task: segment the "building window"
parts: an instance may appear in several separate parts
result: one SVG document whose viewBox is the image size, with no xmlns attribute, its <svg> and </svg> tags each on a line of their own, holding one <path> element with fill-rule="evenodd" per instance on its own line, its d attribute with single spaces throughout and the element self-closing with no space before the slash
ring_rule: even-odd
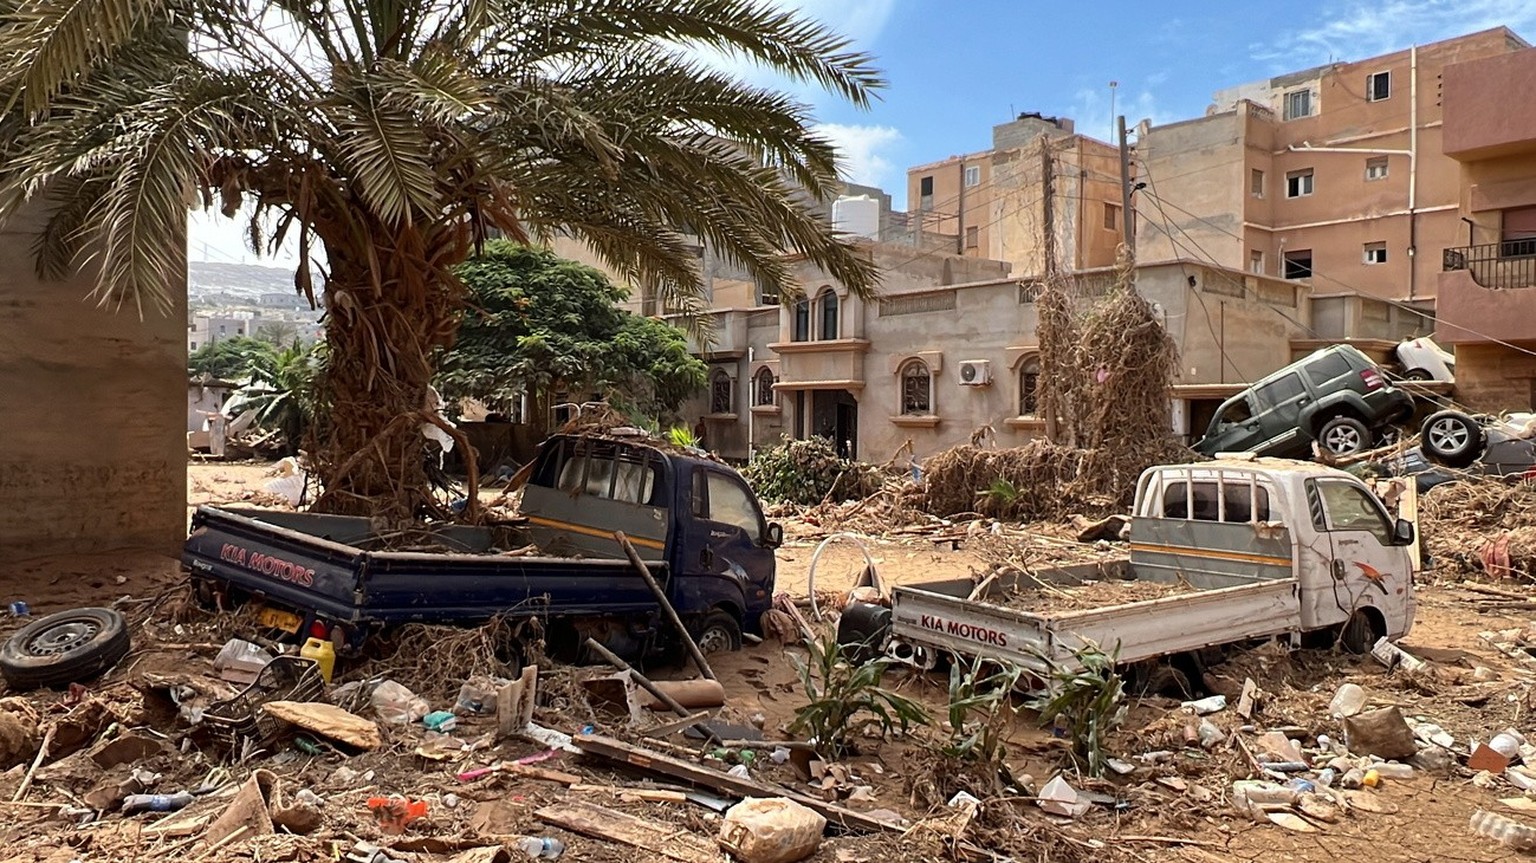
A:
<svg viewBox="0 0 1536 863">
<path fill-rule="evenodd" d="M 1374 157 L 1366 160 L 1365 173 L 1365 180 L 1370 181 L 1385 179 L 1388 175 L 1389 170 L 1388 165 L 1388 159 L 1385 157 Z"/>
<path fill-rule="evenodd" d="M 795 302 L 792 335 L 792 341 L 808 341 L 810 337 L 810 317 L 811 301 L 807 298 L 803 298 Z"/>
<path fill-rule="evenodd" d="M 1391 74 L 1389 70 L 1368 75 L 1366 86 L 1367 99 L 1372 102 L 1385 100 L 1391 97 Z"/>
<path fill-rule="evenodd" d="M 1387 262 L 1387 247 L 1385 242 L 1364 243 L 1363 252 L 1363 262 L 1368 265 L 1383 264 Z"/>
<path fill-rule="evenodd" d="M 965 242 L 966 248 L 979 248 L 979 227 L 966 227 Z"/>
<path fill-rule="evenodd" d="M 1312 93 L 1307 89 L 1285 92 L 1284 97 L 1284 120 L 1292 120 L 1307 117 L 1313 115 Z"/>
<path fill-rule="evenodd" d="M 723 369 L 717 368 L 711 373 L 710 382 L 710 413 L 715 414 L 732 414 L 733 403 L 732 382 L 728 373 Z"/>
<path fill-rule="evenodd" d="M 1120 222 L 1121 206 L 1105 202 L 1104 207 L 1104 216 L 1103 227 L 1108 230 L 1117 230 L 1120 226 Z"/>
<path fill-rule="evenodd" d="M 1251 250 L 1249 257 L 1249 272 L 1261 275 L 1265 273 L 1264 266 L 1264 252 L 1259 250 Z"/>
<path fill-rule="evenodd" d="M 918 207 L 919 211 L 925 211 L 933 209 L 934 179 L 931 175 L 920 178 L 919 183 L 919 202 Z"/>
<path fill-rule="evenodd" d="M 1313 195 L 1314 186 L 1314 170 L 1310 168 L 1289 172 L 1287 176 L 1287 198 L 1294 198 Z"/>
<path fill-rule="evenodd" d="M 195 351 L 198 349 L 198 344 L 195 340 L 190 343 L 190 350 Z"/>
<path fill-rule="evenodd" d="M 1265 174 L 1263 170 L 1257 169 L 1252 169 L 1250 173 L 1250 193 L 1254 198 L 1264 198 L 1264 180 Z"/>
<path fill-rule="evenodd" d="M 914 359 L 907 362 L 900 369 L 902 415 L 926 415 L 932 413 L 932 377 L 926 363 L 921 360 Z"/>
<path fill-rule="evenodd" d="M 1018 412 L 1020 416 L 1034 416 L 1038 414 L 1039 398 L 1040 363 L 1038 358 L 1032 357 L 1021 363 L 1019 371 L 1019 399 Z"/>
<path fill-rule="evenodd" d="M 968 188 L 980 185 L 980 166 L 966 166 L 964 169 L 964 186 Z"/>
<path fill-rule="evenodd" d="M 1284 253 L 1284 277 L 1288 279 L 1304 279 L 1309 278 L 1313 275 L 1312 262 L 1312 253 L 1310 249 L 1289 251 Z"/>
<path fill-rule="evenodd" d="M 1525 257 L 1536 256 L 1536 207 L 1522 207 L 1504 210 L 1501 215 L 1500 257 Z"/>
<path fill-rule="evenodd" d="M 818 304 L 820 311 L 820 339 L 825 340 L 834 340 L 838 338 L 839 326 L 839 301 L 834 291 L 828 288 L 819 297 Z"/>
<path fill-rule="evenodd" d="M 773 406 L 776 402 L 776 394 L 774 388 L 776 379 L 771 369 L 765 366 L 759 369 L 754 378 L 755 402 L 756 406 Z"/>
</svg>

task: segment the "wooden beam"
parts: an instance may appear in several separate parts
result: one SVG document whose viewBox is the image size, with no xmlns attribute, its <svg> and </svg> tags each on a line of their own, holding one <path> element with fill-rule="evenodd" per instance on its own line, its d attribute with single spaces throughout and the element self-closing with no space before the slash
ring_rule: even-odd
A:
<svg viewBox="0 0 1536 863">
<path fill-rule="evenodd" d="M 537 810 L 534 814 L 540 821 L 588 836 L 640 848 L 682 863 L 709 863 L 720 858 L 721 854 L 715 842 L 672 824 L 646 819 L 586 802 L 568 800 Z"/>
<path fill-rule="evenodd" d="M 717 678 L 696 641 L 689 632 L 663 589 L 656 580 L 645 562 L 623 531 L 614 531 L 613 536 L 656 599 L 668 620 L 669 620 L 687 649 L 694 663 L 702 675 L 709 680 L 716 680 Z"/>
<path fill-rule="evenodd" d="M 583 753 L 630 765 L 643 770 L 681 780 L 725 794 L 740 797 L 783 797 L 794 801 L 823 815 L 831 826 L 847 832 L 905 832 L 901 826 L 819 800 L 789 789 L 748 778 L 743 778 L 601 735 L 577 735 L 572 741 Z"/>
</svg>

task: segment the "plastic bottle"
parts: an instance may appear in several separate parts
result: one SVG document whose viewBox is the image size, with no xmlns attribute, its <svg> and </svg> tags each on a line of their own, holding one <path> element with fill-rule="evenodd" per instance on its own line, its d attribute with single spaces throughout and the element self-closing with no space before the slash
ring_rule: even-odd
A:
<svg viewBox="0 0 1536 863">
<path fill-rule="evenodd" d="M 564 843 L 555 838 L 526 836 L 519 839 L 515 845 L 530 859 L 555 859 L 561 856 L 565 848 Z"/>
<path fill-rule="evenodd" d="M 1375 771 L 1381 779 L 1402 780 L 1408 780 L 1413 778 L 1414 770 L 1411 766 L 1395 762 L 1387 762 L 1373 766 Z"/>
<path fill-rule="evenodd" d="M 172 794 L 144 794 L 130 795 L 124 798 L 121 808 L 122 814 L 133 814 L 141 812 L 168 812 L 180 810 L 191 804 L 195 800 L 191 793 L 183 791 Z"/>
<path fill-rule="evenodd" d="M 1336 772 L 1330 768 L 1326 768 L 1319 772 L 1315 784 L 1320 787 L 1331 787 L 1336 780 Z"/>
<path fill-rule="evenodd" d="M 1471 817 L 1469 827 L 1474 834 L 1492 839 L 1508 847 L 1521 851 L 1536 850 L 1536 830 L 1530 827 L 1503 816 L 1478 809 Z"/>
<path fill-rule="evenodd" d="M 300 656 L 314 660 L 317 664 L 322 678 L 327 684 L 332 681 L 336 657 L 333 643 L 329 639 L 310 638 L 305 641 L 300 650 Z"/>
</svg>

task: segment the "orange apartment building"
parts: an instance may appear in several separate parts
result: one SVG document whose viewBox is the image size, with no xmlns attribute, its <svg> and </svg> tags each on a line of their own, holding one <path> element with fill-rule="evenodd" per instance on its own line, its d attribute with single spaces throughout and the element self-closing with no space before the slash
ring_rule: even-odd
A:
<svg viewBox="0 0 1536 863">
<path fill-rule="evenodd" d="M 1037 277 L 1045 273 L 1045 226 L 1049 221 L 1057 265 L 1066 270 L 1080 270 L 1112 265 L 1123 236 L 1118 151 L 1113 145 L 1076 133 L 1071 119 L 1022 114 L 1013 121 L 993 127 L 993 148 L 908 169 L 908 217 L 920 222 L 925 232 L 953 239 L 955 254 L 1008 262 L 1020 277 Z M 1052 193 L 1046 201 L 1047 172 Z"/>
<path fill-rule="evenodd" d="M 1255 273 L 1310 281 L 1315 297 L 1361 294 L 1412 304 L 1432 313 L 1439 282 L 1441 248 L 1465 242 L 1466 226 L 1461 219 L 1461 165 L 1442 148 L 1454 121 L 1446 116 L 1442 78 L 1447 67 L 1525 50 L 1529 44 L 1507 28 L 1501 27 L 1352 63 L 1335 63 L 1221 91 L 1205 117 L 1151 128 L 1136 144 L 1136 161 L 1147 188 L 1137 195 L 1139 261 L 1195 257 Z M 1428 320 L 1409 312 L 1391 328 L 1406 333 L 1427 328 Z M 1506 111 L 1525 103 L 1504 101 Z"/>
<path fill-rule="evenodd" d="M 1457 358 L 1457 390 L 1460 401 L 1477 410 L 1536 409 L 1536 112 L 1530 108 L 1536 96 L 1536 49 L 1528 49 L 1460 62 L 1445 68 L 1443 92 L 1445 125 L 1443 150 L 1459 166 L 1457 219 L 1461 234 L 1433 257 L 1442 270 L 1438 275 L 1436 339 L 1454 347 Z"/>
</svg>

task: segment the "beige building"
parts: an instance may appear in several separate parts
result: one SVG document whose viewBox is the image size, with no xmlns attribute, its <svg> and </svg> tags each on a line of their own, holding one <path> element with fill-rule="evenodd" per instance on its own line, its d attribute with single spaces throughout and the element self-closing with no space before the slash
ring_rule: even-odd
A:
<svg viewBox="0 0 1536 863">
<path fill-rule="evenodd" d="M 954 254 L 1008 262 L 1020 274 L 1046 274 L 1048 244 L 1054 249 L 1054 263 L 1064 269 L 1078 270 L 1111 265 L 1123 236 L 1118 147 L 1074 132 L 1073 120 L 1028 114 L 993 128 L 993 148 L 908 169 L 908 217 L 920 221 L 927 232 L 952 239 Z"/>
<path fill-rule="evenodd" d="M 1458 215 L 1463 234 L 1428 256 L 1444 271 L 1438 274 L 1437 341 L 1454 347 L 1457 360 L 1457 392 L 1462 402 L 1475 409 L 1489 412 L 1536 409 L 1536 114 L 1521 94 L 1536 93 L 1536 49 L 1528 48 L 1450 65 L 1444 71 L 1444 152 L 1459 164 Z"/>
<path fill-rule="evenodd" d="M 1431 311 L 1438 284 L 1439 250 L 1467 236 L 1459 208 L 1459 166 L 1441 147 L 1451 123 L 1442 114 L 1441 77 L 1448 65 L 1520 51 L 1527 43 L 1503 27 L 1351 63 L 1337 63 L 1220 91 L 1207 117 L 1152 128 L 1136 142 L 1138 181 L 1148 185 L 1136 195 L 1138 260 L 1147 261 L 1195 256 L 1234 269 L 1309 281 L 1319 292 L 1353 292 L 1421 304 Z"/>
</svg>

